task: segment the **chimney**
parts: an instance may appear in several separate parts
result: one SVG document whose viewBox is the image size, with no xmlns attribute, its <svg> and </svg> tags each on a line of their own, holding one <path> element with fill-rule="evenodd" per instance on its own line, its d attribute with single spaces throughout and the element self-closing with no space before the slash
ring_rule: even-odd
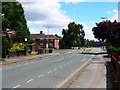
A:
<svg viewBox="0 0 120 90">
<path fill-rule="evenodd" d="M 43 34 L 43 31 L 40 31 L 40 34 Z"/>
</svg>

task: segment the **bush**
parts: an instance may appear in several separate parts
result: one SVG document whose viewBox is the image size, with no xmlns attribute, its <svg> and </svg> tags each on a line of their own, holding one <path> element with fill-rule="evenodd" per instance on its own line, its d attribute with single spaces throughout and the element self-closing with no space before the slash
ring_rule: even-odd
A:
<svg viewBox="0 0 120 90">
<path fill-rule="evenodd" d="M 11 48 L 13 43 L 11 39 L 7 36 L 3 36 L 5 37 L 2 37 L 2 58 L 6 58 L 6 55 L 8 55 L 8 49 L 10 49 Z"/>
<path fill-rule="evenodd" d="M 120 47 L 118 48 L 115 47 L 111 45 L 107 48 L 108 56 L 111 57 L 112 52 L 116 53 L 120 53 Z"/>
<path fill-rule="evenodd" d="M 13 47 L 8 50 L 11 51 L 23 51 L 28 49 L 28 44 L 26 42 L 25 44 L 21 43 L 16 43 L 11 46 Z"/>
</svg>

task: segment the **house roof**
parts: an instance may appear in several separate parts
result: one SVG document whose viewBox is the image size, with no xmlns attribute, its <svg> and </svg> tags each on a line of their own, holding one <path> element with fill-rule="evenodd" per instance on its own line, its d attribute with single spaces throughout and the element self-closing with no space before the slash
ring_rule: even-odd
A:
<svg viewBox="0 0 120 90">
<path fill-rule="evenodd" d="M 55 36 L 56 35 L 51 35 L 39 34 L 30 34 L 30 37 L 33 38 L 40 39 L 38 38 L 48 39 L 46 38 L 53 39 L 61 39 Z"/>
</svg>

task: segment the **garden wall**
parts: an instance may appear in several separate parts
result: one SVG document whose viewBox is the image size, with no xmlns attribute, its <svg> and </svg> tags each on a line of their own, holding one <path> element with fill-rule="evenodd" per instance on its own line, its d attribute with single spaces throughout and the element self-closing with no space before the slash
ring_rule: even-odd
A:
<svg viewBox="0 0 120 90">
<path fill-rule="evenodd" d="M 21 56 L 22 55 L 26 55 L 26 50 L 22 51 L 9 51 L 9 52 L 8 56 L 11 57 Z"/>
<path fill-rule="evenodd" d="M 111 62 L 113 67 L 115 71 L 115 75 L 116 79 L 120 85 L 120 62 L 118 57 L 120 54 L 118 53 L 112 53 L 112 55 Z"/>
</svg>

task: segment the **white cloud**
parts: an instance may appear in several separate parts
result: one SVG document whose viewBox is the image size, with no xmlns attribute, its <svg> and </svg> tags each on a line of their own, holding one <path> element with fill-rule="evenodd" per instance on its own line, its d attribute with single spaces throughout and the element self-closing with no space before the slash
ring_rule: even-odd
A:
<svg viewBox="0 0 120 90">
<path fill-rule="evenodd" d="M 105 13 L 109 14 L 112 12 L 108 11 Z"/>
<path fill-rule="evenodd" d="M 67 28 L 68 23 L 74 21 L 72 20 L 67 16 L 64 14 L 68 13 L 66 11 L 62 11 L 61 8 L 61 4 L 59 2 L 71 3 L 70 2 L 74 3 L 86 1 L 90 1 L 88 0 L 50 0 L 52 1 L 46 0 L 35 0 L 37 1 L 31 0 L 24 0 L 25 2 L 22 2 L 23 8 L 24 6 L 25 13 L 27 20 L 28 25 L 35 25 L 39 27 L 44 27 L 44 29 L 42 31 L 45 33 L 47 33 L 47 29 L 45 28 L 50 27 L 51 29 L 52 30 L 58 31 L 61 32 L 59 31 L 63 32 L 62 31 L 63 28 Z M 83 24 L 86 35 L 85 38 L 93 39 L 94 35 L 93 37 L 92 31 L 92 27 L 87 26 L 85 23 L 80 23 Z M 39 33 L 40 30 L 35 30 L 34 28 L 30 28 L 30 32 L 33 33 Z M 88 22 L 92 24 L 95 22 L 90 21 L 92 22 Z M 56 31 L 55 33 L 54 31 L 51 33 L 56 34 Z M 23 0 L 19 0 L 19 1 L 23 1 Z M 57 33 L 59 35 L 61 34 L 59 33 Z"/>
<path fill-rule="evenodd" d="M 59 2 L 72 3 L 85 2 L 119 2 L 119 0 L 50 0 L 52 1 L 48 0 L 44 0 L 45 1 L 52 2 L 50 1 Z M 44 1 L 42 0 L 18 0 L 16 1 L 25 2 L 39 2 Z"/>
<path fill-rule="evenodd" d="M 95 24 L 96 23 L 92 21 L 88 22 L 91 24 Z"/>
<path fill-rule="evenodd" d="M 41 33 L 38 31 L 40 30 L 37 30 L 33 28 L 29 28 L 30 33 L 35 34 Z"/>
<path fill-rule="evenodd" d="M 49 2 L 51 3 L 47 3 L 48 0 L 43 0 L 45 1 L 30 3 L 22 3 L 25 10 L 25 14 L 29 25 L 33 24 L 34 25 L 45 27 L 49 27 L 53 28 L 58 27 L 62 27 L 67 24 L 67 23 L 71 21 L 71 19 L 67 16 L 63 15 L 67 12 L 65 11 L 63 11 L 60 9 L 61 7 L 60 3 L 56 2 L 54 2 L 55 0 Z"/>
<path fill-rule="evenodd" d="M 113 12 L 118 13 L 118 10 L 113 10 Z"/>
<path fill-rule="evenodd" d="M 113 10 L 113 12 L 115 12 L 114 16 L 111 18 L 108 19 L 111 20 L 113 22 L 115 20 L 119 21 L 118 20 L 118 10 Z"/>
</svg>

